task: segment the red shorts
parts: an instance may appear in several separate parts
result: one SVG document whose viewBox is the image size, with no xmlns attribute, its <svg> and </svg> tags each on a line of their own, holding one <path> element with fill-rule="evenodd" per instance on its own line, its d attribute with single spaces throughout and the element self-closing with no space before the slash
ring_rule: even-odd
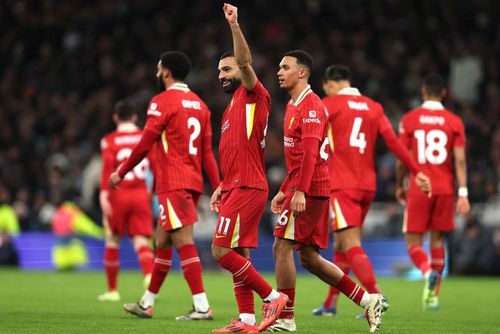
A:
<svg viewBox="0 0 500 334">
<path fill-rule="evenodd" d="M 454 212 L 455 210 L 455 204 L 454 195 L 434 195 L 430 198 L 422 192 L 423 193 L 408 194 L 407 199 L 407 206 L 404 217 L 403 230 L 404 233 L 424 233 L 430 230 L 434 230 L 446 232 L 455 230 Z"/>
<path fill-rule="evenodd" d="M 158 200 L 160 213 L 158 220 L 158 224 L 162 226 L 166 232 L 178 229 L 184 226 L 193 224 L 198 221 L 196 207 L 199 201 L 200 193 L 191 190 L 183 189 L 179 189 L 166 192 L 158 195 Z"/>
<path fill-rule="evenodd" d="M 281 213 L 275 228 L 274 236 L 285 239 L 297 241 L 301 244 L 298 248 L 305 246 L 316 246 L 322 249 L 328 248 L 328 240 L 329 234 L 328 217 L 329 209 L 328 198 L 310 197 L 306 197 L 306 209 L 299 217 L 294 217 L 291 212 L 290 206 L 290 202 L 293 196 L 294 192 L 287 192 L 284 204 L 283 204 Z"/>
<path fill-rule="evenodd" d="M 245 247 L 246 248 L 258 248 L 258 226 L 267 203 L 268 195 L 268 191 L 250 188 L 234 188 L 223 193 L 220 204 L 219 219 L 216 228 L 213 240 L 213 245 L 229 248 Z"/>
<path fill-rule="evenodd" d="M 330 199 L 332 210 L 332 228 L 334 232 L 342 230 L 349 227 L 361 227 L 367 214 L 376 192 L 360 190 L 352 189 L 343 189 L 341 190 L 335 190 L 331 192 Z"/>
<path fill-rule="evenodd" d="M 151 206 L 151 201 L 149 193 L 145 189 L 129 190 L 112 191 L 109 199 L 111 204 L 112 214 L 110 217 L 105 217 L 104 222 L 105 229 L 108 229 L 114 235 L 122 236 L 126 233 L 130 236 L 142 235 L 148 237 L 152 235 L 153 220 Z"/>
</svg>

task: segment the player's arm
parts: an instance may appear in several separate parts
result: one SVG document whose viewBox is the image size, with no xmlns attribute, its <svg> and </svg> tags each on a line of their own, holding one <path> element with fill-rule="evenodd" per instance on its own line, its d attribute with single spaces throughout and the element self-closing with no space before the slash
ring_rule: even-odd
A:
<svg viewBox="0 0 500 334">
<path fill-rule="evenodd" d="M 467 177 L 467 170 L 465 148 L 465 131 L 462 123 L 460 120 L 460 129 L 459 134 L 455 140 L 454 144 L 453 153 L 455 164 L 455 170 L 458 187 L 458 196 L 457 203 L 456 207 L 459 214 L 464 215 L 470 211 L 470 204 L 468 200 Z"/>
<path fill-rule="evenodd" d="M 280 213 L 286 196 L 285 195 L 289 185 L 289 175 L 287 175 L 284 180 L 278 192 L 273 198 L 271 202 L 271 211 L 276 214 Z"/>
<path fill-rule="evenodd" d="M 397 160 L 396 165 L 396 192 L 395 196 L 397 200 L 401 205 L 405 205 L 406 203 L 406 191 L 404 187 L 404 180 L 407 174 L 407 170 L 401 161 Z"/>
<path fill-rule="evenodd" d="M 247 90 L 253 90 L 257 83 L 257 77 L 251 65 L 252 61 L 250 50 L 238 23 L 237 7 L 225 3 L 223 7 L 225 17 L 229 24 L 232 35 L 235 58 L 237 64 L 241 71 L 242 83 Z"/>
<path fill-rule="evenodd" d="M 202 138 L 202 159 L 203 167 L 208 177 L 213 190 L 215 191 L 219 186 L 221 182 L 218 167 L 213 153 L 212 142 L 212 133 L 210 121 L 210 116 L 208 116 L 205 127 L 205 132 Z"/>
<path fill-rule="evenodd" d="M 109 182 L 109 178 L 113 171 L 114 158 L 112 150 L 109 148 L 109 144 L 106 139 L 102 139 L 101 144 L 101 151 L 102 163 L 101 178 L 99 198 L 100 207 L 104 215 L 108 217 L 112 215 L 112 208 L 109 199 L 109 193 L 110 187 Z"/>
<path fill-rule="evenodd" d="M 424 174 L 420 170 L 420 169 L 414 160 L 409 154 L 407 150 L 399 140 L 398 140 L 394 131 L 386 116 L 382 114 L 379 127 L 379 132 L 388 147 L 399 160 L 415 175 L 416 175 L 415 180 L 418 187 L 423 191 L 430 194 L 431 188 L 430 179 Z"/>
</svg>

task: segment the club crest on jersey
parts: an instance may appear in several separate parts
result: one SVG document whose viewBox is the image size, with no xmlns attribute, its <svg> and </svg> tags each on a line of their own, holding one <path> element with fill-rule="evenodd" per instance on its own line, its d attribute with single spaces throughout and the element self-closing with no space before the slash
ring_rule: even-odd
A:
<svg viewBox="0 0 500 334">
<path fill-rule="evenodd" d="M 312 110 L 310 111 L 309 112 L 309 117 L 312 118 L 316 118 L 317 114 L 316 116 L 316 111 Z"/>
<path fill-rule="evenodd" d="M 223 133 L 229 129 L 230 125 L 230 124 L 229 120 L 226 120 L 223 125 L 221 129 L 221 133 Z"/>
<path fill-rule="evenodd" d="M 161 112 L 157 110 L 157 103 L 151 103 L 151 104 L 148 110 L 147 109 L 147 113 L 148 115 L 157 116 L 161 116 Z"/>
</svg>

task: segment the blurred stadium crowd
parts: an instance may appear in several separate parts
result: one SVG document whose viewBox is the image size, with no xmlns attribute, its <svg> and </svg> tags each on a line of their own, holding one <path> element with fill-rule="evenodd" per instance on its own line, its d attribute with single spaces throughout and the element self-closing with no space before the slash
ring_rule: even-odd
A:
<svg viewBox="0 0 500 334">
<path fill-rule="evenodd" d="M 77 200 L 92 217 L 98 219 L 97 187 L 100 175 L 99 141 L 103 135 L 114 129 L 111 117 L 113 104 L 119 99 L 130 96 L 137 104 L 143 121 L 147 102 L 156 92 L 156 65 L 159 53 L 171 49 L 181 49 L 191 57 L 194 66 L 187 82 L 206 102 L 212 111 L 215 154 L 218 141 L 221 115 L 229 100 L 217 80 L 218 57 L 231 46 L 230 33 L 221 10 L 222 2 L 204 0 L 195 1 L 82 1 L 45 0 L 36 2 L 7 0 L 0 4 L 0 180 L 0 202 L 11 204 L 19 219 L 23 230 L 47 229 L 54 207 L 64 199 Z M 351 67 L 355 75 L 354 84 L 366 95 L 381 102 L 395 129 L 404 112 L 418 105 L 420 78 L 433 71 L 447 77 L 450 92 L 446 106 L 461 116 L 466 124 L 469 177 L 469 192 L 472 203 L 495 202 L 500 186 L 500 27 L 497 20 L 500 10 L 499 2 L 494 0 L 435 1 L 429 0 L 354 0 L 344 1 L 298 0 L 276 1 L 256 0 L 234 2 L 241 7 L 240 22 L 249 42 L 256 72 L 272 96 L 272 111 L 267 138 L 266 163 L 273 196 L 285 174 L 282 150 L 282 120 L 287 94 L 279 90 L 276 78 L 277 65 L 283 54 L 290 49 L 304 49 L 314 56 L 316 67 L 311 82 L 314 90 L 322 97 L 321 82 L 323 70 L 332 63 L 342 63 Z M 395 162 L 382 143 L 379 148 L 377 201 L 393 201 Z"/>
</svg>

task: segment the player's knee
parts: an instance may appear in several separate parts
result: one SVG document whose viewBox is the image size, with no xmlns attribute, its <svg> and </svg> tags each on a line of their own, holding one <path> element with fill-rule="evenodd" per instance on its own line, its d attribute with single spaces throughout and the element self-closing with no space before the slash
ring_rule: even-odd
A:
<svg viewBox="0 0 500 334">
<path fill-rule="evenodd" d="M 230 249 L 218 246 L 212 244 L 211 249 L 212 255 L 215 260 L 218 261 L 228 253 L 228 252 L 232 250 Z"/>
<path fill-rule="evenodd" d="M 274 259 L 279 258 L 283 256 L 288 252 L 290 251 L 290 246 L 288 241 L 284 239 L 276 238 L 274 243 L 273 245 L 273 249 Z"/>
<path fill-rule="evenodd" d="M 299 261 L 302 267 L 307 270 L 314 273 L 317 265 L 317 261 L 314 255 L 313 257 L 309 252 L 299 252 L 298 255 Z"/>
</svg>

